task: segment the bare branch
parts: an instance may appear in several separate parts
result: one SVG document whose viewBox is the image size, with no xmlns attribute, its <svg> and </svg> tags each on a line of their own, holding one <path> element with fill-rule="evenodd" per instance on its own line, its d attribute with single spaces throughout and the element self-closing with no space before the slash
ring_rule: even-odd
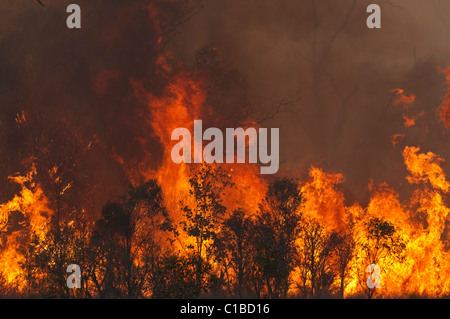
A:
<svg viewBox="0 0 450 319">
<path fill-rule="evenodd" d="M 388 0 L 384 0 L 383 2 L 391 6 L 392 7 L 396 8 L 403 9 L 403 7 L 394 3 L 391 2 L 393 1 Z"/>
<path fill-rule="evenodd" d="M 291 100 L 287 100 L 283 99 L 277 102 L 273 108 L 258 118 L 258 123 L 262 123 L 268 120 L 275 118 L 278 114 L 282 113 L 291 112 L 295 112 L 289 107 L 291 106 L 300 100 L 300 95 L 296 95 L 298 96 Z"/>
</svg>

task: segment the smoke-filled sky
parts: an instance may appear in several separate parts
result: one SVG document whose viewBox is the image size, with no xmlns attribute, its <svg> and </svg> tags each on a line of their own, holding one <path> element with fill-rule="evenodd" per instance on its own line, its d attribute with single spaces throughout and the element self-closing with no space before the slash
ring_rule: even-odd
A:
<svg viewBox="0 0 450 319">
<path fill-rule="evenodd" d="M 450 9 L 450 2 L 443 0 L 338 1 L 332 0 L 203 0 L 202 8 L 194 7 L 186 19 L 181 18 L 174 32 L 166 26 L 185 13 L 177 11 L 177 1 L 72 1 L 42 0 L 44 6 L 33 0 L 1 0 L 0 5 L 0 79 L 1 167 L 3 184 L 8 185 L 7 176 L 24 170 L 24 159 L 34 154 L 32 149 L 69 127 L 79 135 L 71 141 L 84 152 L 91 141 L 96 146 L 77 163 L 83 173 L 78 178 L 90 185 L 90 194 L 95 200 L 94 209 L 121 193 L 127 180 L 122 164 L 127 163 L 127 170 L 144 161 L 155 169 L 161 160 L 161 148 L 142 118 L 142 105 L 134 95 L 133 80 L 141 81 L 149 92 L 157 94 L 164 85 L 164 80 L 152 78 L 158 54 L 172 50 L 174 60 L 182 62 L 187 70 L 195 69 L 195 56 L 199 49 L 212 44 L 223 58 L 248 81 L 248 103 L 254 111 L 245 120 L 257 120 L 261 127 L 280 127 L 280 174 L 306 179 L 309 166 L 313 164 L 332 172 L 342 172 L 346 178 L 343 187 L 349 198 L 365 202 L 369 195 L 367 186 L 372 178 L 377 183 L 384 181 L 401 192 L 407 173 L 401 154 L 405 146 L 413 145 L 438 154 L 446 160 L 450 161 L 449 134 L 439 121 L 438 110 L 447 88 L 444 75 L 440 70 L 450 66 L 450 22 L 446 17 Z M 411 116 L 418 116 L 415 126 L 403 126 L 404 105 L 394 105 L 396 88 L 403 89 L 406 96 L 415 95 L 416 99 L 407 112 Z M 65 24 L 67 4 L 79 3 L 82 10 L 82 30 L 68 30 Z M 381 5 L 381 29 L 368 29 L 366 7 L 370 2 Z M 16 116 L 23 110 L 36 126 L 27 133 L 17 129 Z M 394 149 L 390 139 L 393 134 L 404 134 Z M 163 44 L 158 44 L 158 35 L 171 31 Z M 39 143 L 28 135 L 41 137 Z"/>
<path fill-rule="evenodd" d="M 293 101 L 274 119 L 261 125 L 281 127 L 281 167 L 284 173 L 304 177 L 310 164 L 316 164 L 328 170 L 344 173 L 346 180 L 344 187 L 361 201 L 368 198 L 367 186 L 371 178 L 376 182 L 385 181 L 397 189 L 406 182 L 407 171 L 402 161 L 401 151 L 405 145 L 418 145 L 426 152 L 433 151 L 448 160 L 448 133 L 439 121 L 437 110 L 446 91 L 445 76 L 437 70 L 449 66 L 450 22 L 446 17 L 450 9 L 449 1 L 326 1 L 283 1 L 234 0 L 230 1 L 208 1 L 202 11 L 184 27 L 172 44 L 175 51 L 183 56 L 187 64 L 192 58 L 195 48 L 211 42 L 242 72 L 248 76 L 253 107 L 264 109 L 276 106 L 279 101 Z M 395 95 L 390 91 L 396 88 L 404 89 L 404 95 L 416 94 L 416 100 L 410 109 L 410 115 L 424 114 L 413 127 L 403 127 L 402 106 L 391 106 Z M 367 29 L 366 24 L 368 3 L 378 3 L 381 8 L 381 29 Z M 391 143 L 390 138 L 395 133 L 405 134 L 395 150 Z"/>
</svg>

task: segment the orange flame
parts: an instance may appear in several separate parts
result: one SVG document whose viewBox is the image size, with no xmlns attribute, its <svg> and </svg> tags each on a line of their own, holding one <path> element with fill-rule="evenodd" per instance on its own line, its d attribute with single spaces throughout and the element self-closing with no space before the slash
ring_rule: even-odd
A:
<svg viewBox="0 0 450 319">
<path fill-rule="evenodd" d="M 10 177 L 10 180 L 21 186 L 20 194 L 15 196 L 12 200 L 4 204 L 0 205 L 0 218 L 3 232 L 6 238 L 6 243 L 5 247 L 0 253 L 0 268 L 9 282 L 17 285 L 19 289 L 23 288 L 24 282 L 20 265 L 24 258 L 18 250 L 21 237 L 28 232 L 33 233 L 42 239 L 45 235 L 48 229 L 48 222 L 51 211 L 48 207 L 48 201 L 41 187 L 32 181 L 37 171 L 33 168 L 26 176 L 19 176 Z M 22 223 L 18 229 L 10 229 L 8 221 L 13 212 L 20 212 L 25 218 L 25 223 Z"/>
</svg>

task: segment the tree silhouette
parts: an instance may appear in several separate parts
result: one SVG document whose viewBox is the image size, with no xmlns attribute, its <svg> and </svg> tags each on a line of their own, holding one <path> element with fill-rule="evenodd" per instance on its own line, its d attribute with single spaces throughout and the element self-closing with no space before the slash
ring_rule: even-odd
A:
<svg viewBox="0 0 450 319">
<path fill-rule="evenodd" d="M 90 253 L 93 258 L 92 266 L 89 273 L 90 279 L 93 283 L 96 293 L 100 298 L 117 296 L 120 295 L 119 286 L 119 276 L 118 271 L 120 242 L 120 238 L 127 218 L 122 204 L 108 202 L 102 209 L 102 215 L 100 219 L 96 221 L 93 233 L 91 239 Z M 115 238 L 119 236 L 119 241 Z"/>
<path fill-rule="evenodd" d="M 86 155 L 89 151 L 89 141 L 78 126 L 71 120 L 59 114 L 49 114 L 43 112 L 38 115 L 33 115 L 33 121 L 25 122 L 22 129 L 26 147 L 25 153 L 26 157 L 25 163 L 28 170 L 35 166 L 36 172 L 36 181 L 40 184 L 49 200 L 50 208 L 55 212 L 52 216 L 52 226 L 58 231 L 58 224 L 69 213 L 75 210 L 81 211 L 83 202 L 80 198 L 88 198 L 87 178 L 82 172 Z M 46 123 L 53 122 L 52 126 Z"/>
<path fill-rule="evenodd" d="M 262 273 L 267 291 L 268 296 L 272 298 L 286 297 L 290 284 L 290 276 L 297 253 L 295 242 L 299 236 L 301 215 L 299 212 L 299 206 L 301 202 L 301 197 L 298 184 L 293 179 L 283 178 L 275 181 L 269 185 L 267 192 L 260 206 L 260 212 L 256 218 L 254 243 L 256 251 L 255 261 L 258 268 Z"/>
<path fill-rule="evenodd" d="M 197 260 L 196 278 L 198 290 L 204 292 L 204 276 L 207 274 L 204 267 L 204 261 L 208 262 L 212 254 L 212 243 L 217 234 L 219 226 L 226 212 L 226 208 L 222 203 L 222 198 L 224 190 L 231 185 L 231 177 L 220 168 L 209 165 L 202 165 L 193 175 L 189 180 L 190 188 L 189 193 L 194 202 L 191 206 L 186 205 L 182 208 L 185 219 L 181 224 L 184 233 L 188 236 L 194 239 L 194 244 L 189 244 L 188 248 L 193 250 Z"/>
<path fill-rule="evenodd" d="M 203 292 L 216 288 L 218 284 L 218 279 L 213 273 L 211 264 L 207 262 L 203 259 L 199 259 L 196 253 L 192 251 L 184 255 L 179 255 L 175 254 L 166 256 L 160 262 L 153 278 L 153 298 L 197 298 Z M 201 267 L 202 275 L 200 284 L 198 281 L 198 262 L 202 263 Z"/>
<path fill-rule="evenodd" d="M 351 261 L 354 257 L 355 245 L 355 241 L 353 232 L 353 228 L 348 229 L 335 234 L 336 247 L 335 251 L 336 257 L 336 264 L 337 272 L 339 276 L 340 285 L 339 289 L 340 297 L 344 299 L 344 292 L 346 285 L 346 279 L 349 274 L 349 265 Z"/>
<path fill-rule="evenodd" d="M 363 266 L 360 270 L 360 284 L 363 288 L 368 298 L 371 299 L 375 293 L 376 287 L 371 288 L 366 284 L 367 276 L 366 270 L 367 266 L 374 264 L 379 265 L 383 273 L 385 274 L 394 261 L 402 261 L 404 257 L 404 251 L 406 246 L 402 237 L 393 224 L 381 218 L 374 217 L 364 222 L 365 229 L 365 233 L 361 241 L 361 245 L 364 261 Z"/>
<path fill-rule="evenodd" d="M 148 280 L 152 275 L 152 271 L 156 271 L 156 265 L 161 258 L 163 238 L 161 233 L 170 229 L 171 223 L 163 203 L 161 188 L 156 180 L 151 180 L 135 188 L 131 186 L 122 204 L 118 203 L 108 203 L 103 209 L 101 219 L 97 221 L 95 237 L 101 238 L 104 246 L 105 257 L 113 260 L 107 260 L 108 266 L 114 265 L 116 272 L 111 274 L 111 270 L 105 269 L 108 273 L 103 278 L 105 285 L 113 289 L 117 288 L 125 293 L 127 297 L 136 297 L 145 295 L 151 287 Z M 118 286 L 114 286 L 112 276 L 118 276 Z M 102 285 L 97 282 L 98 287 Z"/>
<path fill-rule="evenodd" d="M 315 297 L 322 296 L 327 292 L 334 281 L 336 275 L 332 260 L 334 251 L 336 247 L 336 236 L 328 232 L 323 224 L 312 218 L 306 218 L 302 221 L 301 232 L 301 245 L 299 257 L 299 264 L 301 281 L 299 288 L 304 292 L 305 296 L 311 296 Z"/>
<path fill-rule="evenodd" d="M 72 290 L 68 289 L 66 282 L 66 268 L 71 264 L 78 264 L 82 266 L 86 263 L 89 228 L 83 213 L 76 216 L 70 214 L 68 219 L 62 220 L 57 230 L 53 227 L 42 236 L 31 233 L 29 242 L 22 248 L 22 252 L 25 258 L 20 264 L 25 274 L 25 279 L 27 282 L 27 291 L 30 296 L 39 296 L 61 298 L 61 297 L 68 298 L 85 295 L 86 289 L 86 282 L 82 281 L 83 286 L 80 290 L 76 289 Z"/>
<path fill-rule="evenodd" d="M 253 261 L 254 248 L 252 244 L 254 224 L 251 218 L 246 216 L 242 208 L 234 211 L 230 216 L 223 221 L 220 233 L 216 237 L 214 241 L 214 254 L 216 259 L 222 266 L 222 270 L 226 279 L 227 285 L 231 290 L 231 295 L 243 298 L 244 294 L 244 288 L 249 288 L 249 282 L 250 271 Z"/>
</svg>

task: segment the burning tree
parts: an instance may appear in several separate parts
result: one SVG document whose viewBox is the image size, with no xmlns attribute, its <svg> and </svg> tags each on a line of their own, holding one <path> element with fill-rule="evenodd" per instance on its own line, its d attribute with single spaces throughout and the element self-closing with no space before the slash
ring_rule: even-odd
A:
<svg viewBox="0 0 450 319">
<path fill-rule="evenodd" d="M 335 238 L 334 239 L 336 243 L 336 247 L 334 251 L 335 255 L 335 263 L 336 271 L 339 277 L 339 294 L 341 298 L 344 298 L 344 294 L 346 285 L 348 284 L 350 272 L 351 270 L 349 266 L 351 261 L 354 259 L 355 247 L 354 230 L 351 222 L 349 229 L 336 233 L 334 233 Z"/>
<path fill-rule="evenodd" d="M 87 177 L 83 172 L 86 162 L 87 154 L 90 150 L 90 142 L 77 124 L 60 114 L 44 114 L 34 116 L 31 121 L 22 120 L 20 124 L 23 131 L 26 148 L 26 156 L 24 163 L 27 170 L 36 169 L 35 179 L 41 186 L 47 197 L 49 205 L 53 212 L 52 217 L 52 224 L 57 231 L 61 221 L 69 214 L 83 209 L 83 203 L 80 198 L 88 198 L 89 191 Z M 49 126 L 47 122 L 55 122 Z"/>
<path fill-rule="evenodd" d="M 27 285 L 27 292 L 29 296 L 43 296 L 49 298 L 69 298 L 75 296 L 84 296 L 87 287 L 85 281 L 82 290 L 71 290 L 67 288 L 65 268 L 72 263 L 77 263 L 84 265 L 86 261 L 86 257 L 85 253 L 87 249 L 89 235 L 90 231 L 83 215 L 79 215 L 74 219 L 61 223 L 57 230 L 53 228 L 42 238 L 33 233 L 30 240 L 22 252 L 25 260 L 21 263 Z"/>
<path fill-rule="evenodd" d="M 117 292 L 123 293 L 128 297 L 136 297 L 150 295 L 152 286 L 151 282 L 164 252 L 162 241 L 164 239 L 162 232 L 171 229 L 171 223 L 164 205 L 159 184 L 156 180 L 151 180 L 135 188 L 131 186 L 122 203 L 109 203 L 103 209 L 101 218 L 96 223 L 96 230 L 94 236 L 96 243 L 101 245 L 104 259 L 99 262 L 104 265 L 103 269 L 104 273 L 101 285 L 97 279 L 98 275 L 94 270 L 91 274 L 99 292 L 105 294 Z"/>
<path fill-rule="evenodd" d="M 298 183 L 291 179 L 285 178 L 286 179 L 277 180 L 270 184 L 265 197 L 260 205 L 260 210 L 256 217 L 254 242 L 256 255 L 255 256 L 255 262 L 261 273 L 269 297 L 274 298 L 286 297 L 290 287 L 291 281 L 291 273 L 297 253 L 296 242 L 300 229 L 300 225 L 301 215 L 299 211 L 301 200 L 301 195 Z"/>
<path fill-rule="evenodd" d="M 189 238 L 195 239 L 192 243 L 188 243 L 187 248 L 197 260 L 196 265 L 196 285 L 199 294 L 209 286 L 210 282 L 205 281 L 205 276 L 209 275 L 207 270 L 211 267 L 205 267 L 204 264 L 209 264 L 213 255 L 213 242 L 217 235 L 220 224 L 226 212 L 226 208 L 222 203 L 222 198 L 224 190 L 231 185 L 231 177 L 220 168 L 208 165 L 202 165 L 200 169 L 196 171 L 189 180 L 190 188 L 189 193 L 193 200 L 192 205 L 184 205 L 183 209 L 185 220 L 181 222 L 183 233 L 188 236 L 188 242 L 190 242 Z"/>
<path fill-rule="evenodd" d="M 343 191 L 344 173 L 327 172 L 314 165 L 310 166 L 308 179 L 299 183 L 290 176 L 270 182 L 261 178 L 254 166 L 245 164 L 191 166 L 170 162 L 170 132 L 199 119 L 217 126 L 258 126 L 250 101 L 247 79 L 210 44 L 198 50 L 191 70 L 180 64 L 166 46 L 180 25 L 197 13 L 199 2 L 184 0 L 135 1 L 123 3 L 99 0 L 105 8 L 105 14 L 96 16 L 91 33 L 78 41 L 81 48 L 89 47 L 94 54 L 86 58 L 85 51 L 73 50 L 73 39 L 59 33 L 57 38 L 40 36 L 47 33 L 50 24 L 26 25 L 0 40 L 0 52 L 8 51 L 10 55 L 0 67 L 6 74 L 0 96 L 3 113 L 0 151 L 6 160 L 0 164 L 12 183 L 0 208 L 0 296 L 87 298 L 128 297 L 174 298 L 224 295 L 232 297 L 285 298 L 300 292 L 302 297 L 375 296 L 375 289 L 367 287 L 366 266 L 379 263 L 385 277 L 379 297 L 418 295 L 446 297 L 450 295 L 450 264 L 448 223 L 450 210 L 447 204 L 450 188 L 441 157 L 431 152 L 421 152 L 418 146 L 405 146 L 402 155 L 409 174 L 407 181 L 416 188 L 409 199 L 400 201 L 398 192 L 383 183 L 376 189 L 368 185 L 372 195 L 364 207 Z M 312 142 L 308 152 L 322 154 L 327 164 L 341 147 L 339 138 L 348 132 L 345 125 L 353 98 L 359 90 L 359 79 L 352 81 L 351 68 L 340 76 L 332 53 L 345 45 L 352 25 L 359 20 L 357 0 L 348 0 L 346 5 L 316 0 L 307 2 L 304 12 L 312 14 L 304 21 L 308 35 L 299 33 L 311 75 L 306 77 L 312 108 L 297 120 L 328 125 L 298 126 Z M 67 264 L 78 263 L 83 271 L 82 289 L 69 290 L 65 284 Z M 393 103 L 408 111 L 417 96 L 397 89 Z M 449 91 L 438 110 L 445 129 L 450 126 Z M 425 117 L 421 111 L 417 115 L 405 113 L 403 129 L 416 128 Z M 14 46 L 22 32 L 32 34 L 27 39 L 43 51 L 29 52 L 29 46 Z M 398 148 L 407 136 L 403 131 L 392 135 L 393 145 Z M 281 102 L 274 112 L 260 115 L 259 122 L 272 119 L 281 111 Z M 58 42 L 64 54 L 53 55 L 53 42 Z M 381 115 L 372 125 L 379 125 L 387 108 L 377 108 Z M 53 6 L 48 6 L 48 16 L 60 18 Z M 319 18 L 323 8 L 327 8 L 328 20 Z M 20 84 L 10 92 L 9 79 Z M 123 197 L 118 199 L 130 181 L 132 185 Z M 443 69 L 446 80 L 450 83 L 449 69 Z M 366 138 L 375 135 L 369 127 Z M 323 127 L 329 127 L 333 133 L 331 137 Z"/>
<path fill-rule="evenodd" d="M 255 252 L 253 244 L 254 231 L 254 222 L 250 217 L 246 216 L 242 209 L 237 209 L 221 223 L 221 231 L 215 236 L 214 243 L 214 255 L 217 261 L 222 267 L 221 271 L 222 277 L 225 277 L 226 286 L 230 291 L 230 295 L 242 298 L 248 295 L 251 288 L 251 270 L 254 265 L 254 256 Z"/>
<path fill-rule="evenodd" d="M 375 293 L 376 287 L 370 287 L 367 283 L 367 275 L 366 270 L 369 265 L 379 265 L 383 273 L 387 274 L 389 269 L 394 262 L 398 262 L 404 260 L 404 251 L 406 247 L 404 240 L 397 230 L 395 229 L 394 224 L 376 217 L 364 222 L 365 227 L 365 231 L 360 243 L 361 247 L 361 272 L 360 283 L 370 300 Z M 364 271 L 364 275 L 362 275 L 362 271 Z"/>
<path fill-rule="evenodd" d="M 309 218 L 303 221 L 301 231 L 301 239 L 299 260 L 300 278 L 301 282 L 299 287 L 305 296 L 310 296 L 314 297 L 323 296 L 334 282 L 336 274 L 331 261 L 336 245 L 335 237 L 327 231 L 324 225 L 313 219 Z"/>
</svg>

